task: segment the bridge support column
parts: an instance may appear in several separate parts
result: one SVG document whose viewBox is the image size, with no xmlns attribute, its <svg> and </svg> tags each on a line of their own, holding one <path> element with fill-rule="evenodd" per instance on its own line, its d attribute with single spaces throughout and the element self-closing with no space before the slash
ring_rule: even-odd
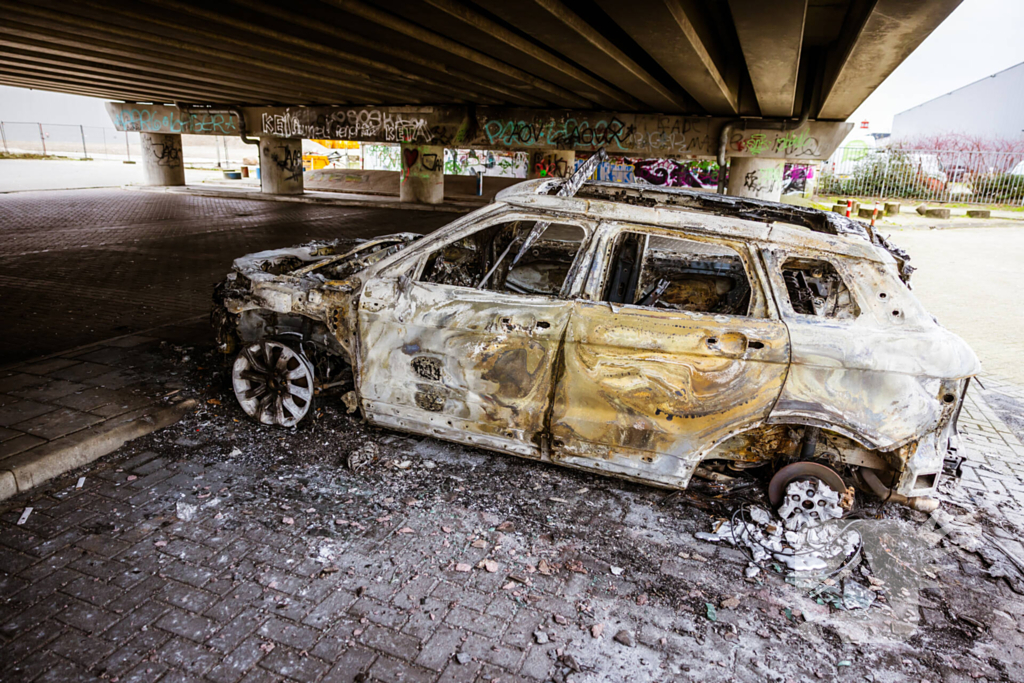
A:
<svg viewBox="0 0 1024 683">
<path fill-rule="evenodd" d="M 150 133 L 141 133 L 144 178 L 147 186 L 185 186 L 185 177 L 182 153 L 181 134 L 172 134 Z"/>
<path fill-rule="evenodd" d="M 401 144 L 400 202 L 432 204 L 442 204 L 444 197 L 444 147 L 413 144 Z"/>
<path fill-rule="evenodd" d="M 728 193 L 729 195 L 762 199 L 776 202 L 780 200 L 783 184 L 783 174 L 785 163 L 784 159 L 771 159 L 748 157 L 735 157 L 730 159 Z"/>
<path fill-rule="evenodd" d="M 286 195 L 302 194 L 304 190 L 301 139 L 269 137 L 261 137 L 259 146 L 261 186 L 262 193 Z"/>
<path fill-rule="evenodd" d="M 544 150 L 531 153 L 528 179 L 549 178 L 560 178 L 567 177 L 573 173 L 575 162 L 575 152 L 571 150 L 567 151 L 561 150 Z"/>
</svg>

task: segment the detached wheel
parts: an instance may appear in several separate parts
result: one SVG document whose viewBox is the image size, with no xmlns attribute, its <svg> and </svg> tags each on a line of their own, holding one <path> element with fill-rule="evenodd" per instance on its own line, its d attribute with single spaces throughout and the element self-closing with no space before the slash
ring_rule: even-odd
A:
<svg viewBox="0 0 1024 683">
<path fill-rule="evenodd" d="M 246 414 L 263 424 L 294 428 L 307 414 L 312 404 L 314 386 L 314 377 L 312 365 L 304 355 L 284 344 L 276 341 L 263 340 L 244 347 L 234 362 L 232 370 L 232 382 L 235 395 Z"/>
</svg>

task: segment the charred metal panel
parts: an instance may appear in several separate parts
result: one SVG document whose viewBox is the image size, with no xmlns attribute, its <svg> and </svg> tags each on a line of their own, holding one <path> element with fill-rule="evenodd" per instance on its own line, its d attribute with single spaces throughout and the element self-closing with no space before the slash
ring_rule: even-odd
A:
<svg viewBox="0 0 1024 683">
<path fill-rule="evenodd" d="M 545 416 L 550 400 L 552 373 L 572 304 L 551 297 L 519 295 L 405 280 L 380 278 L 365 287 L 360 304 L 360 391 L 368 419 L 383 423 L 386 415 L 399 416 L 405 430 L 433 434 L 437 428 L 454 428 L 456 419 L 463 434 L 492 436 L 519 454 L 539 456 L 539 435 L 545 431 Z"/>
<path fill-rule="evenodd" d="M 556 390 L 551 423 L 554 459 L 578 466 L 650 479 L 669 486 L 685 486 L 702 455 L 723 439 L 763 423 L 782 388 L 789 357 L 788 335 L 783 324 L 774 320 L 668 311 L 576 301 L 566 335 L 564 369 Z"/>
<path fill-rule="evenodd" d="M 957 336 L 938 326 L 899 278 L 894 265 L 884 267 L 807 250 L 766 249 L 762 252 L 776 300 L 791 335 L 792 365 L 782 393 L 771 417 L 771 422 L 818 425 L 842 433 L 870 447 L 890 451 L 939 429 L 945 411 L 942 400 L 949 392 L 943 380 L 967 378 L 980 370 L 975 356 Z M 842 320 L 795 313 L 790 301 L 780 266 L 792 257 L 828 259 L 850 288 L 861 312 L 855 319 Z"/>
</svg>

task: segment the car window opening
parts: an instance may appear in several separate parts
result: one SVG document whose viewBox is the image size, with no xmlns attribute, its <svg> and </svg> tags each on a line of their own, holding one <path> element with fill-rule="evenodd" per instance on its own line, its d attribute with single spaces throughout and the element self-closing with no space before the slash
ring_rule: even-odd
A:
<svg viewBox="0 0 1024 683">
<path fill-rule="evenodd" d="M 513 258 L 535 225 L 535 221 L 514 221 L 488 227 L 441 248 L 429 255 L 420 280 L 443 285 L 479 288 L 494 291 L 532 295 L 556 296 L 560 292 L 585 237 L 585 231 L 577 225 L 551 223 L 512 268 Z"/>
<path fill-rule="evenodd" d="M 686 239 L 625 231 L 618 237 L 611 260 L 603 301 L 672 310 L 733 315 L 748 315 L 751 299 L 750 284 L 741 258 L 738 253 L 729 247 Z"/>
<path fill-rule="evenodd" d="M 790 302 L 793 311 L 799 314 L 838 319 L 853 319 L 860 315 L 860 310 L 849 289 L 833 265 L 826 260 L 801 258 L 790 258 L 782 265 L 782 272 Z"/>
</svg>

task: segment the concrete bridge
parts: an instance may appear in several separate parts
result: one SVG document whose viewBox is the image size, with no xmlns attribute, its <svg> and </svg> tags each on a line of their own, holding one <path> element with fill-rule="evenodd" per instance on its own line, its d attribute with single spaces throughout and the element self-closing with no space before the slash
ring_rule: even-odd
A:
<svg viewBox="0 0 1024 683">
<path fill-rule="evenodd" d="M 109 98 L 111 115 L 118 129 L 142 132 L 147 176 L 154 185 L 184 183 L 180 134 L 237 135 L 259 147 L 264 192 L 302 193 L 301 138 L 338 139 L 402 144 L 402 200 L 439 203 L 443 196 L 444 147 L 529 150 L 535 167 L 571 170 L 575 157 L 605 147 L 611 155 L 647 158 L 714 158 L 731 163 L 729 194 L 779 198 L 784 161 L 826 159 L 851 128 L 844 120 L 955 8 L 961 0 L 643 0 L 629 3 L 622 0 L 309 0 L 284 6 L 264 0 L 247 0 L 213 5 L 192 0 L 145 0 L 129 4 L 105 0 L 0 2 L 0 83 Z"/>
</svg>

